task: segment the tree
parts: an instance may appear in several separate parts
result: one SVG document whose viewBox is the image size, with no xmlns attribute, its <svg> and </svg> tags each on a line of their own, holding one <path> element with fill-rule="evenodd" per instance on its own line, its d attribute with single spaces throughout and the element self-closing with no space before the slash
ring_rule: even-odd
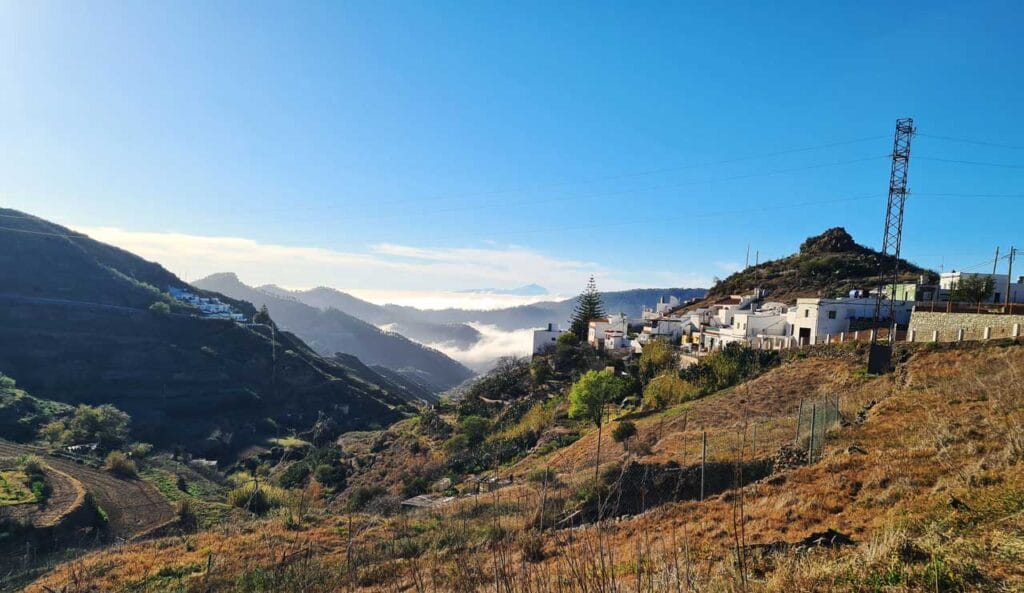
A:
<svg viewBox="0 0 1024 593">
<path fill-rule="evenodd" d="M 269 325 L 272 323 L 268 308 L 267 308 L 266 304 L 263 304 L 253 318 L 254 323 Z"/>
<path fill-rule="evenodd" d="M 995 288 L 995 283 L 993 277 L 989 275 L 963 275 L 952 287 L 951 301 L 966 302 L 979 305 L 993 293 Z"/>
<path fill-rule="evenodd" d="M 70 445 L 97 442 L 102 449 L 115 449 L 125 442 L 128 436 L 130 420 L 129 415 L 113 406 L 108 404 L 93 406 L 82 404 L 77 407 L 72 417 L 65 420 L 56 420 L 43 427 L 41 433 L 45 439 L 60 445 Z"/>
<path fill-rule="evenodd" d="M 615 375 L 610 369 L 601 371 L 590 371 L 583 375 L 572 387 L 569 394 L 569 417 L 586 420 L 594 424 L 598 429 L 598 439 L 595 470 L 595 480 L 599 475 L 601 440 L 605 409 L 608 404 L 620 400 L 626 390 L 623 380 Z"/>
<path fill-rule="evenodd" d="M 571 320 L 571 332 L 580 339 L 584 339 L 588 332 L 588 325 L 590 321 L 602 318 L 606 316 L 601 295 L 597 290 L 594 278 L 591 276 L 584 290 L 578 297 Z"/>
<path fill-rule="evenodd" d="M 699 389 L 690 383 L 680 378 L 675 373 L 665 373 L 656 377 L 649 383 L 644 391 L 643 399 L 644 407 L 652 409 L 662 409 L 670 405 L 683 402 L 694 398 L 700 393 Z"/>
<path fill-rule="evenodd" d="M 612 431 L 612 437 L 614 441 L 623 445 L 624 450 L 627 449 L 628 440 L 637 434 L 637 430 L 636 426 L 632 421 L 624 420 L 616 424 Z"/>
<path fill-rule="evenodd" d="M 639 363 L 641 380 L 645 384 L 656 376 L 666 371 L 673 369 L 677 364 L 677 357 L 672 347 L 664 339 L 651 339 L 643 348 Z"/>
</svg>

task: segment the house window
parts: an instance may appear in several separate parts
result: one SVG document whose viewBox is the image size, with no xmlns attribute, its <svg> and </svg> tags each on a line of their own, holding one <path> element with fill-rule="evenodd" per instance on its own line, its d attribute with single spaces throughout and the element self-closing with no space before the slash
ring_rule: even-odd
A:
<svg viewBox="0 0 1024 593">
<path fill-rule="evenodd" d="M 830 311 L 828 311 L 828 319 L 836 319 L 836 311 L 834 310 Z"/>
<path fill-rule="evenodd" d="M 809 309 L 805 309 L 804 311 L 805 315 L 804 314 L 805 318 L 808 318 L 809 316 Z"/>
</svg>

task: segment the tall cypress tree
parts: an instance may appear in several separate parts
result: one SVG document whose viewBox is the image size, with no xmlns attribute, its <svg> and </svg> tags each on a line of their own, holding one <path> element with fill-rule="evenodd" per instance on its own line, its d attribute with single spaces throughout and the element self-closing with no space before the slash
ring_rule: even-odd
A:
<svg viewBox="0 0 1024 593">
<path fill-rule="evenodd" d="M 601 295 L 598 291 L 593 276 L 591 276 L 584 290 L 579 296 L 571 320 L 571 331 L 581 340 L 587 340 L 588 322 L 592 320 L 606 317 Z"/>
</svg>

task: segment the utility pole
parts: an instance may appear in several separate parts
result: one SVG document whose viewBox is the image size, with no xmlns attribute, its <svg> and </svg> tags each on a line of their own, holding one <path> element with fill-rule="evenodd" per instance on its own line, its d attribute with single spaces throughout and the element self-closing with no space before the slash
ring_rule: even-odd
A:
<svg viewBox="0 0 1024 593">
<path fill-rule="evenodd" d="M 875 327 L 869 355 L 868 371 L 877 374 L 890 371 L 892 350 L 896 327 L 894 298 L 899 277 L 899 262 L 905 204 L 907 195 L 907 182 L 911 143 L 915 130 L 912 118 L 902 118 L 897 120 L 895 129 L 888 199 L 879 267 L 879 285 L 877 289 L 873 323 Z M 888 327 L 888 339 L 886 344 L 877 343 L 880 326 L 883 319 Z M 892 296 L 888 300 L 887 311 L 883 311 L 885 287 L 883 283 L 888 276 Z"/>
<path fill-rule="evenodd" d="M 749 267 L 749 258 L 750 244 L 748 243 L 746 251 L 745 264 L 744 269 L 750 268 Z"/>
<path fill-rule="evenodd" d="M 1012 313 L 1011 304 L 1011 283 L 1013 263 L 1017 249 L 1011 245 L 1008 256 L 1008 268 L 1005 299 L 1005 305 L 1006 313 Z"/>
</svg>

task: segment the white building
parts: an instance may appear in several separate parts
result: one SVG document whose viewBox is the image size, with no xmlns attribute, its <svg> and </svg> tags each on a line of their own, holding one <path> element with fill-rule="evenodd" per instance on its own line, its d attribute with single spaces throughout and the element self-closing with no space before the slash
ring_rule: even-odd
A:
<svg viewBox="0 0 1024 593">
<path fill-rule="evenodd" d="M 993 293 L 984 302 L 997 304 L 1006 302 L 1008 276 L 1004 274 L 974 273 L 954 271 L 940 274 L 939 288 L 943 290 L 950 290 L 963 279 L 969 277 L 991 277 L 994 281 Z M 1024 303 L 1024 276 L 1019 276 L 1016 281 L 1009 284 L 1010 303 Z"/>
<path fill-rule="evenodd" d="M 591 320 L 588 324 L 588 332 L 587 341 L 592 346 L 599 349 L 603 347 L 603 342 L 607 331 L 618 331 L 624 336 L 628 334 L 629 319 L 625 314 L 620 313 L 604 319 Z"/>
<path fill-rule="evenodd" d="M 661 297 L 653 309 L 645 307 L 642 313 L 642 319 L 645 321 L 661 318 L 680 306 L 680 302 L 677 297 L 669 295 Z"/>
<path fill-rule="evenodd" d="M 559 329 L 558 324 L 549 323 L 545 329 L 534 330 L 533 335 L 533 354 L 539 354 L 544 352 L 549 349 L 554 348 L 558 338 L 566 331 Z"/>
<path fill-rule="evenodd" d="M 868 325 L 874 318 L 875 298 L 842 298 L 836 299 L 802 298 L 797 300 L 796 306 L 790 308 L 786 316 L 791 329 L 789 335 L 794 337 L 799 344 L 814 344 L 825 340 L 826 336 L 837 336 L 842 333 L 851 333 L 851 324 L 857 325 L 862 324 Z M 894 315 L 897 324 L 904 325 L 908 324 L 915 303 L 911 301 L 895 301 Z M 889 301 L 882 304 L 888 311 Z"/>
</svg>

